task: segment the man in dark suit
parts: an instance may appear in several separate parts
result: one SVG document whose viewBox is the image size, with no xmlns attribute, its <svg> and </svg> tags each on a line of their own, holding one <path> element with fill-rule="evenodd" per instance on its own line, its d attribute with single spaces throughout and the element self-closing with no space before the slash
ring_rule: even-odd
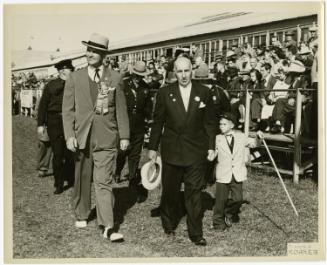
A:
<svg viewBox="0 0 327 265">
<path fill-rule="evenodd" d="M 192 66 L 191 62 L 188 58 L 182 57 L 176 60 L 174 64 L 174 69 L 178 82 L 167 87 L 159 89 L 157 96 L 153 124 L 151 130 L 148 155 L 151 160 L 155 161 L 159 144 L 161 144 L 162 167 L 162 181 L 161 216 L 164 232 L 169 235 L 173 235 L 180 219 L 183 206 L 180 197 L 180 189 L 182 181 L 184 181 L 185 187 L 185 206 L 187 214 L 187 223 L 189 238 L 197 245 L 205 246 L 207 241 L 203 238 L 202 223 L 203 213 L 201 199 L 201 191 L 205 184 L 205 170 L 206 156 L 214 155 L 214 140 L 216 128 L 212 99 L 209 89 L 199 84 L 192 84 L 191 80 Z"/>
<path fill-rule="evenodd" d="M 122 241 L 123 235 L 114 232 L 114 223 L 113 212 L 114 200 L 112 187 L 113 181 L 115 159 L 117 151 L 117 143 L 120 142 L 120 149 L 126 150 L 129 143 L 129 123 L 125 97 L 123 92 L 121 76 L 116 72 L 102 66 L 104 56 L 108 53 L 109 40 L 105 37 L 98 34 L 92 34 L 88 42 L 81 42 L 87 46 L 86 57 L 88 66 L 73 73 L 66 82 L 63 103 L 63 122 L 67 148 L 76 153 L 75 170 L 75 181 L 73 199 L 73 207 L 77 220 L 74 225 L 79 228 L 87 226 L 87 222 L 91 209 L 91 180 L 93 176 L 96 200 L 97 222 L 103 232 L 103 237 L 108 238 L 112 241 Z"/>
<path fill-rule="evenodd" d="M 51 81 L 45 86 L 38 109 L 38 134 L 41 139 L 45 131 L 45 127 L 47 127 L 47 132 L 49 136 L 51 147 L 53 151 L 53 167 L 55 183 L 54 182 L 55 189 L 54 194 L 59 194 L 63 192 L 63 188 L 65 177 L 68 181 L 68 186 L 73 186 L 73 170 L 74 165 L 72 155 L 67 149 L 64 137 L 62 114 L 62 105 L 65 82 L 74 68 L 71 60 L 62 60 L 55 65 L 59 73 L 59 77 Z"/>
<path fill-rule="evenodd" d="M 116 175 L 118 179 L 125 164 L 126 159 L 128 155 L 129 178 L 129 187 L 137 192 L 137 201 L 140 203 L 145 201 L 147 197 L 147 192 L 140 183 L 141 179 L 140 173 L 138 168 L 145 135 L 147 122 L 151 120 L 152 108 L 152 103 L 150 91 L 150 87 L 143 79 L 148 73 L 145 63 L 142 61 L 137 61 L 133 67 L 131 77 L 124 80 L 124 91 L 126 99 L 128 113 L 130 125 L 130 146 L 128 151 L 124 151 L 118 152 L 117 160 Z"/>
</svg>

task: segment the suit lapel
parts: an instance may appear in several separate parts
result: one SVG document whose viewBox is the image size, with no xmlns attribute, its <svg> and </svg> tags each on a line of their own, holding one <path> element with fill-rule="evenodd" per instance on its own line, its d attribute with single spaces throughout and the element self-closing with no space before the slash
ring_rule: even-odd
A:
<svg viewBox="0 0 327 265">
<path fill-rule="evenodd" d="M 179 88 L 178 84 L 174 84 L 173 87 L 173 95 L 175 95 L 177 103 L 176 106 L 177 104 L 177 109 L 179 109 L 179 111 L 182 115 L 183 119 L 185 119 L 187 114 L 185 109 L 184 105 Z"/>
<path fill-rule="evenodd" d="M 192 84 L 192 86 L 189 101 L 187 115 L 187 121 L 189 121 L 192 115 L 198 106 L 200 101 L 200 99 L 198 91 L 198 87 L 194 84 Z M 195 100 L 198 99 L 199 99 L 199 101 Z"/>
<path fill-rule="evenodd" d="M 85 99 L 85 100 L 88 104 L 91 109 L 93 109 L 93 105 L 91 93 L 90 88 L 90 83 L 88 73 L 88 69 L 87 67 L 81 72 L 81 76 L 78 79 L 80 90 L 84 95 Z"/>
<path fill-rule="evenodd" d="M 226 153 L 230 153 L 228 154 L 232 155 L 232 153 L 230 149 L 225 135 L 221 135 L 222 139 L 221 144 L 222 142 L 222 149 L 224 149 Z M 235 149 L 235 139 L 234 141 L 234 151 Z"/>
</svg>

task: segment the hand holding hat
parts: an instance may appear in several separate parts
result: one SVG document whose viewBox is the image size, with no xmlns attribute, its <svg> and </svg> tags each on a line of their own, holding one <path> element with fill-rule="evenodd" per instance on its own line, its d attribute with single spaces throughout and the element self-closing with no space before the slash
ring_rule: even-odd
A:
<svg viewBox="0 0 327 265">
<path fill-rule="evenodd" d="M 151 160 L 144 164 L 141 169 L 141 177 L 142 185 L 148 190 L 152 190 L 156 188 L 160 183 L 161 182 L 162 164 L 161 159 L 160 157 L 156 155 L 155 161 Z M 152 150 L 151 150 L 149 151 L 156 152 Z"/>
</svg>

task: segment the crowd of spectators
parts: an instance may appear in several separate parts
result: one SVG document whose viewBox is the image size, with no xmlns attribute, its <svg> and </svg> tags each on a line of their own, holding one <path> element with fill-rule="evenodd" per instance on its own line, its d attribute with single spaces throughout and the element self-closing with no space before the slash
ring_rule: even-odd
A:
<svg viewBox="0 0 327 265">
<path fill-rule="evenodd" d="M 310 29 L 310 38 L 306 41 L 300 41 L 296 42 L 293 38 L 297 32 L 293 31 L 288 31 L 284 42 L 279 41 L 276 37 L 272 37 L 272 45 L 253 47 L 249 42 L 241 45 L 233 44 L 230 49 L 223 48 L 222 52 L 216 52 L 215 60 L 208 66 L 204 60 L 205 56 L 201 48 L 194 46 L 190 48 L 177 48 L 173 57 L 162 55 L 157 58 L 146 61 L 149 74 L 143 80 L 152 88 L 154 95 L 158 89 L 177 81 L 173 72 L 173 63 L 177 57 L 184 56 L 191 58 L 193 63 L 193 79 L 205 81 L 214 90 L 218 90 L 220 95 L 229 102 L 229 107 L 224 100 L 220 102 L 223 106 L 221 110 L 230 109 L 238 119 L 238 128 L 243 129 L 245 118 L 245 90 L 249 89 L 251 98 L 250 105 L 250 130 L 256 130 L 260 129 L 274 133 L 293 133 L 296 101 L 295 102 L 296 93 L 294 89 L 300 88 L 317 90 L 318 84 L 318 44 L 317 27 L 313 25 Z M 301 91 L 303 108 L 302 115 L 302 133 L 316 138 L 317 128 L 317 91 Z M 20 110 L 19 103 L 19 92 L 23 89 L 40 89 L 47 80 L 37 80 L 32 76 L 13 76 L 13 113 L 18 114 Z M 125 79 L 129 77 L 133 65 L 126 57 L 119 61 L 109 55 L 104 58 L 103 65 L 121 73 Z M 194 77 L 197 71 L 201 73 L 199 78 Z"/>
<path fill-rule="evenodd" d="M 210 79 L 210 87 L 215 87 L 223 91 L 229 102 L 232 113 L 238 117 L 238 128 L 243 129 L 245 118 L 245 89 L 250 90 L 250 130 L 256 131 L 258 129 L 273 133 L 293 133 L 296 107 L 296 88 L 309 89 L 308 91 L 301 90 L 302 108 L 302 134 L 316 138 L 317 128 L 317 102 L 318 72 L 318 44 L 317 27 L 313 25 L 310 29 L 311 35 L 307 42 L 301 41 L 297 42 L 293 39 L 296 33 L 295 31 L 286 32 L 285 42 L 281 42 L 274 36 L 271 45 L 265 46 L 252 47 L 250 43 L 239 45 L 235 44 L 229 49 L 224 49 L 215 56 L 215 61 L 208 66 L 204 60 L 205 56 L 202 50 L 194 46 L 190 49 L 184 48 L 177 48 L 173 58 L 162 55 L 158 58 L 146 61 L 150 74 L 144 79 L 154 90 L 176 81 L 173 72 L 173 61 L 180 56 L 191 57 L 193 64 L 193 79 Z M 126 59 L 119 63 L 113 61 L 116 69 L 126 76 L 129 75 L 129 66 Z M 196 72 L 208 72 L 199 78 L 195 77 Z"/>
</svg>

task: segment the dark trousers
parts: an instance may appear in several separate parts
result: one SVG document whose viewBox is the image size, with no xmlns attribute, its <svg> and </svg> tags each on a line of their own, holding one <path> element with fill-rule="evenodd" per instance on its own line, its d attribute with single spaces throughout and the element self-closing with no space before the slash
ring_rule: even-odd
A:
<svg viewBox="0 0 327 265">
<path fill-rule="evenodd" d="M 38 148 L 39 146 L 38 153 L 38 164 L 37 168 L 39 171 L 43 171 L 48 175 L 52 175 L 53 173 L 52 161 L 53 157 L 53 153 L 51 149 L 51 145 L 49 141 L 45 142 L 41 141 L 39 141 Z"/>
<path fill-rule="evenodd" d="M 49 115 L 48 118 L 48 128 L 47 128 L 53 154 L 53 162 L 54 180 L 55 178 L 54 187 L 62 187 L 66 179 L 69 183 L 69 185 L 72 185 L 74 178 L 74 164 L 73 155 L 66 147 L 62 123 L 62 116 L 58 114 L 59 115 Z"/>
<path fill-rule="evenodd" d="M 140 160 L 140 157 L 144 140 L 144 133 L 141 133 L 137 134 L 131 134 L 130 141 L 130 148 L 126 151 L 119 150 L 116 163 L 116 175 L 120 175 L 125 163 L 127 157 L 128 157 L 129 177 L 129 181 L 133 180 L 135 183 L 140 182 L 140 174 L 137 173 Z"/>
<path fill-rule="evenodd" d="M 191 240 L 198 237 L 202 237 L 203 233 L 202 228 L 202 223 L 203 215 L 201 197 L 201 191 L 205 184 L 204 173 L 205 175 L 205 161 L 198 161 L 189 166 L 179 166 L 168 164 L 163 162 L 162 169 L 162 184 L 161 213 L 162 227 L 163 225 L 164 230 L 175 230 L 180 220 L 184 213 L 183 209 L 184 209 L 183 203 L 180 197 L 180 190 L 182 181 L 184 181 L 185 188 L 184 191 L 185 207 L 187 215 L 187 221 L 188 233 Z"/>
<path fill-rule="evenodd" d="M 231 205 L 236 202 L 239 202 L 243 200 L 242 189 L 242 182 L 236 182 L 234 178 L 235 177 L 233 177 L 231 182 L 227 184 L 223 183 L 216 183 L 216 196 L 214 209 L 213 214 L 213 224 L 214 226 L 218 226 L 224 224 L 224 219 L 225 215 L 230 215 L 227 217 L 231 217 L 232 214 L 227 214 L 230 212 L 229 209 L 230 205 Z M 229 195 L 231 192 L 231 197 L 229 201 Z M 227 202 L 231 202 L 228 205 Z"/>
<path fill-rule="evenodd" d="M 261 119 L 262 110 L 263 106 L 262 99 L 260 98 L 254 98 L 251 103 L 250 111 L 251 113 L 251 119 L 254 120 Z"/>
<path fill-rule="evenodd" d="M 292 121 L 292 118 L 294 123 L 294 118 L 295 106 L 292 106 L 288 104 L 288 98 L 281 98 L 276 101 L 273 111 L 272 116 L 273 121 L 277 121 L 278 120 L 280 121 L 282 126 L 285 127 L 288 125 L 287 123 Z"/>
</svg>

